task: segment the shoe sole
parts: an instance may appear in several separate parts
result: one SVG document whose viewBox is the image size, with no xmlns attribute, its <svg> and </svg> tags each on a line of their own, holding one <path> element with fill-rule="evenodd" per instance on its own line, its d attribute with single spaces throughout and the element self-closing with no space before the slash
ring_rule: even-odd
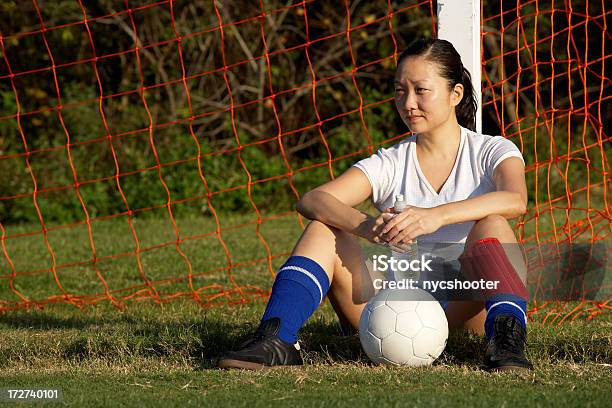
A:
<svg viewBox="0 0 612 408">
<path fill-rule="evenodd" d="M 521 371 L 530 370 L 530 368 L 528 367 L 513 365 L 509 365 L 505 366 L 502 366 L 493 368 L 489 368 L 488 371 L 494 372 L 495 371 L 501 372 L 512 371 Z"/>
<path fill-rule="evenodd" d="M 225 359 L 219 361 L 217 365 L 219 368 L 230 369 L 237 369 L 260 370 L 268 370 L 281 368 L 294 367 L 301 367 L 298 365 L 285 365 L 269 366 L 262 364 L 245 361 L 230 359 Z"/>
</svg>

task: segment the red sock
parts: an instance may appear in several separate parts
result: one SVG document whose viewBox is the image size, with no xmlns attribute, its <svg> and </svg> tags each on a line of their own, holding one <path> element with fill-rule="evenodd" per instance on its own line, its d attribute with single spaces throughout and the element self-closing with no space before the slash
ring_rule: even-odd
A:
<svg viewBox="0 0 612 408">
<path fill-rule="evenodd" d="M 482 292 L 486 300 L 497 295 L 510 295 L 517 296 L 526 300 L 528 299 L 528 291 L 509 260 L 501 244 L 497 238 L 490 237 L 480 239 L 463 254 L 459 258 L 465 276 L 468 280 L 477 281 L 484 279 L 485 283 L 489 281 L 498 281 L 497 289 L 483 289 Z"/>
</svg>

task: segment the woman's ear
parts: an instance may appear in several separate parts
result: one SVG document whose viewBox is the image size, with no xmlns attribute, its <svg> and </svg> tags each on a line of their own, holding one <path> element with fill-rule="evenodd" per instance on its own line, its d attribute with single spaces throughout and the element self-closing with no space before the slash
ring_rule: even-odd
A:
<svg viewBox="0 0 612 408">
<path fill-rule="evenodd" d="M 464 91 L 464 86 L 461 84 L 456 84 L 451 92 L 451 102 L 452 106 L 457 106 L 460 102 L 462 99 Z"/>
</svg>

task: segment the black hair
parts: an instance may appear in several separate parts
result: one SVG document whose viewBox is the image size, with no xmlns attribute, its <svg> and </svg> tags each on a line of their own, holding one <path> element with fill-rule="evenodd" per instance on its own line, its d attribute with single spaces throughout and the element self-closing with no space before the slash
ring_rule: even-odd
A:
<svg viewBox="0 0 612 408">
<path fill-rule="evenodd" d="M 463 66 L 460 55 L 449 41 L 441 39 L 428 39 L 420 38 L 409 45 L 400 55 L 397 61 L 397 67 L 405 59 L 412 56 L 423 56 L 428 60 L 439 65 L 440 75 L 448 81 L 450 91 L 458 84 L 463 84 L 464 91 L 462 99 L 455 109 L 456 114 L 459 125 L 474 131 L 476 130 L 476 121 L 477 101 L 474 92 L 469 71 Z"/>
</svg>

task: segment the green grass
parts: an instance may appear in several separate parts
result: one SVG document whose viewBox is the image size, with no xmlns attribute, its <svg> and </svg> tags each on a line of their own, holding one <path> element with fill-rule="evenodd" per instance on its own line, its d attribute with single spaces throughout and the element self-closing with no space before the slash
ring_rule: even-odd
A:
<svg viewBox="0 0 612 408">
<path fill-rule="evenodd" d="M 94 259 L 87 226 L 83 224 L 67 229 L 54 229 L 56 225 L 48 225 L 47 240 L 55 258 L 57 279 L 65 292 L 79 296 L 90 296 L 104 293 L 105 289 L 99 273 L 117 298 L 129 296 L 145 287 L 135 254 L 136 242 L 126 216 L 112 219 L 98 220 L 91 222 L 91 232 L 98 261 L 95 266 L 73 264 Z M 219 214 L 220 226 L 224 231 L 221 236 L 234 266 L 232 275 L 237 285 L 254 285 L 268 289 L 273 279 L 272 272 L 281 265 L 299 235 L 300 227 L 295 215 L 264 221 L 260 227 L 261 240 L 257 235 L 257 219 L 255 215 L 247 215 Z M 189 265 L 174 245 L 177 238 L 167 213 L 165 209 L 152 214 L 155 218 L 137 218 L 132 221 L 140 248 L 139 256 L 144 276 L 153 283 L 162 298 L 173 293 L 190 291 L 188 280 Z M 38 225 L 5 226 L 7 251 L 17 273 L 49 271 L 15 278 L 13 284 L 17 291 L 30 300 L 39 300 L 63 294 L 52 273 L 53 259 Z M 196 289 L 218 284 L 215 288 L 205 289 L 200 293 L 203 297 L 234 288 L 226 270 L 228 259 L 223 245 L 215 235 L 216 223 L 211 217 L 176 219 L 181 239 L 180 249 L 189 261 L 194 274 L 193 285 Z M 6 285 L 0 285 L 0 302 L 21 302 L 20 298 Z M 0 257 L 0 274 L 9 276 L 11 268 L 3 253 Z M 275 256 L 269 269 L 266 259 L 269 253 Z M 243 265 L 256 259 L 262 260 L 257 264 Z"/>
<path fill-rule="evenodd" d="M 582 405 L 605 406 L 611 381 L 611 318 L 602 317 L 589 322 L 582 320 L 556 328 L 532 326 L 530 332 L 529 356 L 536 366 L 534 373 L 489 374 L 478 369 L 484 343 L 482 338 L 464 333 L 454 333 L 444 354 L 431 368 L 391 368 L 372 366 L 360 350 L 358 338 L 340 336 L 331 308 L 328 303 L 314 315 L 302 331 L 306 366 L 302 369 L 283 369 L 257 373 L 231 372 L 214 369 L 214 360 L 220 351 L 236 346 L 253 329 L 264 306 L 260 303 L 239 307 L 223 306 L 206 310 L 199 308 L 194 302 L 178 301 L 163 306 L 147 303 L 135 305 L 120 313 L 106 305 L 81 311 L 67 305 L 57 305 L 43 312 L 20 312 L 0 315 L 0 383 L 14 387 L 40 386 L 62 389 L 65 404 L 76 406 L 91 405 L 107 406 L 147 404 L 153 406 L 211 405 L 265 406 L 278 401 L 309 406 L 334 405 L 430 405 L 455 406 L 459 403 L 476 406 L 526 404 L 568 406 Z"/>
<path fill-rule="evenodd" d="M 536 368 L 532 373 L 486 373 L 479 368 L 484 345 L 483 338 L 465 333 L 452 333 L 445 353 L 429 368 L 395 368 L 372 366 L 360 349 L 358 338 L 341 336 L 330 303 L 324 303 L 301 331 L 306 366 L 300 369 L 281 369 L 264 372 L 223 371 L 213 368 L 216 355 L 237 345 L 254 329 L 265 306 L 263 301 L 238 306 L 218 305 L 204 309 L 192 300 L 181 298 L 159 305 L 151 301 L 129 302 L 124 310 L 116 309 L 106 301 L 80 309 L 68 304 L 50 304 L 43 310 L 16 311 L 0 314 L 0 386 L 61 388 L 64 404 L 72 406 L 266 406 L 273 404 L 317 406 L 458 406 L 510 406 L 514 405 L 607 406 L 612 377 L 612 317 L 607 313 L 587 322 L 583 317 L 559 327 L 530 325 L 528 353 Z M 5 241 L 17 271 L 49 268 L 50 258 L 40 235 Z M 94 238 L 99 257 L 133 250 L 133 240 L 123 219 L 93 223 Z M 88 259 L 91 255 L 85 227 L 50 232 L 49 239 L 59 264 Z M 142 255 L 143 268 L 150 279 L 185 276 L 187 267 L 171 245 Z M 227 263 L 215 237 L 189 240 L 181 244 L 196 274 Z M 300 230 L 295 217 L 263 223 L 261 232 L 274 255 L 290 251 Z M 265 256 L 265 249 L 255 234 L 253 225 L 223 234 L 233 257 L 238 262 Z M 136 263 L 126 257 L 100 262 L 99 268 L 113 289 L 141 283 Z M 89 265 L 73 268 L 59 268 L 59 277 L 66 290 L 78 295 L 99 293 L 100 283 Z M 173 240 L 174 236 L 166 218 L 136 220 L 142 248 Z M 48 273 L 14 279 L 15 286 L 30 299 L 41 299 L 60 293 Z M 236 280 L 268 288 L 272 279 L 264 262 L 234 271 Z M 182 237 L 202 235 L 215 228 L 211 220 L 178 219 Z M 204 274 L 193 282 L 196 287 L 212 283 L 231 287 L 225 272 Z M 187 290 L 184 280 L 158 285 L 163 294 Z M 17 301 L 4 278 L 0 282 L 0 301 Z M 224 227 L 246 222 L 244 217 L 223 215 Z M 35 226 L 6 227 L 9 235 L 36 230 Z M 9 271 L 5 257 L 0 257 L 1 272 Z M 280 257 L 273 260 L 275 268 L 284 260 Z"/>
</svg>

